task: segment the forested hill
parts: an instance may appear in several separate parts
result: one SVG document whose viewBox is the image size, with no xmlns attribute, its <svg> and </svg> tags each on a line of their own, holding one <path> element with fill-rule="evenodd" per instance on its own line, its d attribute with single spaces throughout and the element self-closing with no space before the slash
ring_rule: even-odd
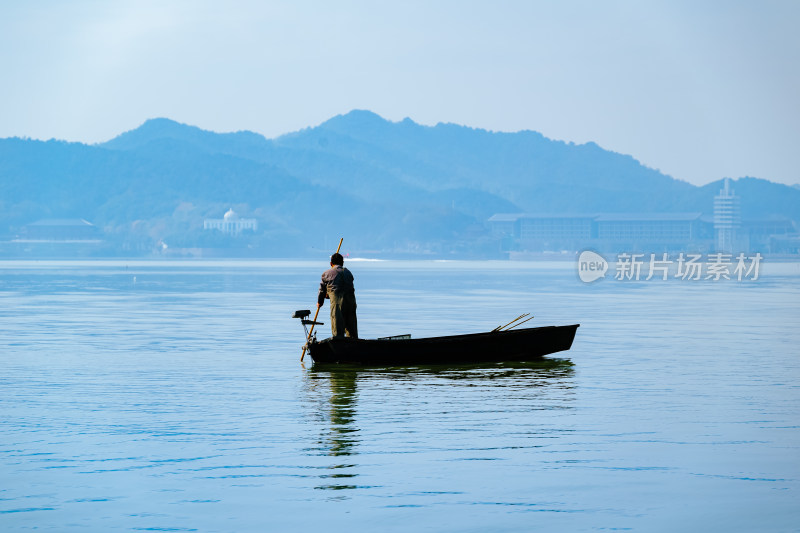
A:
<svg viewBox="0 0 800 533">
<path fill-rule="evenodd" d="M 42 218 L 85 218 L 101 228 L 110 243 L 124 244 L 125 250 L 143 251 L 160 241 L 183 247 L 224 246 L 227 242 L 202 230 L 204 218 L 218 218 L 232 206 L 241 216 L 259 220 L 258 232 L 244 237 L 247 246 L 265 256 L 301 256 L 321 245 L 325 236 L 347 235 L 353 250 L 386 250 L 480 255 L 494 248 L 486 228 L 486 219 L 496 212 L 528 212 L 541 213 L 695 211 L 711 212 L 719 181 L 700 188 L 645 167 L 632 157 L 606 151 L 593 143 L 578 145 L 551 140 L 536 132 L 498 133 L 449 124 L 426 127 L 409 120 L 390 122 L 369 111 L 352 111 L 316 126 L 270 140 L 253 132 L 215 133 L 165 119 L 154 119 L 105 143 L 96 145 L 12 138 L 0 140 L 0 232 L 12 236 L 25 225 Z M 733 183 L 742 198 L 743 216 L 753 218 L 783 215 L 800 222 L 800 189 L 747 177 Z"/>
</svg>

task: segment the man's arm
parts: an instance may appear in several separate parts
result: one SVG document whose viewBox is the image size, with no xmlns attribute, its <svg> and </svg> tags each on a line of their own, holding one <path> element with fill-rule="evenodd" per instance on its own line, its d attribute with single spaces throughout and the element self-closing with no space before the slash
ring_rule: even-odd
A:
<svg viewBox="0 0 800 533">
<path fill-rule="evenodd" d="M 318 293 L 318 297 L 317 308 L 321 307 L 324 303 L 324 301 L 327 296 L 327 282 L 323 280 L 320 284 L 320 287 Z"/>
</svg>

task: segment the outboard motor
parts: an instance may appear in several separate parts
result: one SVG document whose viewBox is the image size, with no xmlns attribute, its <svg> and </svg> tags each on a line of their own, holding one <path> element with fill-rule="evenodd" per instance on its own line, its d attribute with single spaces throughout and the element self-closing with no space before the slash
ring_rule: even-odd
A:
<svg viewBox="0 0 800 533">
<path fill-rule="evenodd" d="M 317 322 L 313 320 L 308 320 L 307 317 L 310 316 L 311 310 L 298 310 L 293 313 L 292 318 L 296 318 L 300 319 L 304 329 L 305 333 L 305 337 L 308 341 L 312 342 L 316 340 L 316 338 L 310 340 L 309 336 L 308 325 L 325 325 L 321 322 Z"/>
</svg>

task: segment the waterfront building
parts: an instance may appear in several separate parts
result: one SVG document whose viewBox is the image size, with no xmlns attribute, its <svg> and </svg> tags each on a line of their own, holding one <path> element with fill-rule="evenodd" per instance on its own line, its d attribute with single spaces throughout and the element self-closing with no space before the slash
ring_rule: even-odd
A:
<svg viewBox="0 0 800 533">
<path fill-rule="evenodd" d="M 241 218 L 230 208 L 224 215 L 222 219 L 208 219 L 204 220 L 204 230 L 217 230 L 223 233 L 233 235 L 237 235 L 246 230 L 257 231 L 257 220 L 253 218 Z"/>
<path fill-rule="evenodd" d="M 84 219 L 44 219 L 26 225 L 22 229 L 20 241 L 59 242 L 72 242 L 99 241 L 101 234 L 100 230 L 93 224 Z"/>
<path fill-rule="evenodd" d="M 597 229 L 597 243 L 599 248 L 613 250 L 660 252 L 690 250 L 694 251 L 707 249 L 712 235 L 710 220 L 704 218 L 700 212 L 693 213 L 643 213 L 601 214 L 594 218 Z"/>
<path fill-rule="evenodd" d="M 730 254 L 743 252 L 780 253 L 796 253 L 798 238 L 798 225 L 787 217 L 775 216 L 759 220 L 742 220 L 740 200 L 731 187 L 730 179 L 726 178 L 719 194 L 714 197 L 713 216 L 698 212 L 547 214 L 496 214 L 488 220 L 493 237 L 500 239 L 502 251 L 543 252 L 566 252 L 593 249 L 610 252 L 635 252 L 648 253 L 671 252 L 720 252 Z"/>
<path fill-rule="evenodd" d="M 580 249 L 596 237 L 596 227 L 594 223 L 595 215 L 523 215 L 519 221 L 519 240 L 522 246 L 527 249 L 540 250 Z"/>
<path fill-rule="evenodd" d="M 779 253 L 785 251 L 788 236 L 797 235 L 797 229 L 792 221 L 785 217 L 776 216 L 772 218 L 755 220 L 742 220 L 739 232 L 739 240 L 741 244 L 740 248 L 744 250 L 757 251 L 773 253 Z"/>
<path fill-rule="evenodd" d="M 496 238 L 515 238 L 519 237 L 519 224 L 520 218 L 524 216 L 524 214 L 504 214 L 496 214 L 489 218 L 488 223 L 489 221 L 492 236 Z"/>
<path fill-rule="evenodd" d="M 706 250 L 712 245 L 713 233 L 711 220 L 699 213 L 613 213 L 561 215 L 553 214 L 497 214 L 489 219 L 493 235 L 513 239 L 516 249 L 531 251 L 573 251 L 589 248 L 604 250 L 646 251 L 650 252 L 683 250 L 690 246 L 694 250 Z"/>
</svg>

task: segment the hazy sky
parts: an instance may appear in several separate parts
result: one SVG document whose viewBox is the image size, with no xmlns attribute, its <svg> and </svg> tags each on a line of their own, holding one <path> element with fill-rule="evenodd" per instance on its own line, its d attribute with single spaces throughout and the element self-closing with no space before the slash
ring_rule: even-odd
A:
<svg viewBox="0 0 800 533">
<path fill-rule="evenodd" d="M 632 155 L 644 164 L 698 185 L 723 177 L 755 176 L 790 184 L 800 182 L 800 1 L 615 1 L 323 1 L 68 1 L 3 0 L 0 4 L 0 137 L 54 138 L 93 143 L 107 140 L 154 117 L 166 117 L 214 131 L 252 130 L 273 137 L 319 123 L 353 109 L 369 109 L 393 121 L 409 118 L 426 125 L 448 122 L 499 131 L 536 130 L 551 138 L 582 143 L 592 140 L 607 149 Z"/>
</svg>

